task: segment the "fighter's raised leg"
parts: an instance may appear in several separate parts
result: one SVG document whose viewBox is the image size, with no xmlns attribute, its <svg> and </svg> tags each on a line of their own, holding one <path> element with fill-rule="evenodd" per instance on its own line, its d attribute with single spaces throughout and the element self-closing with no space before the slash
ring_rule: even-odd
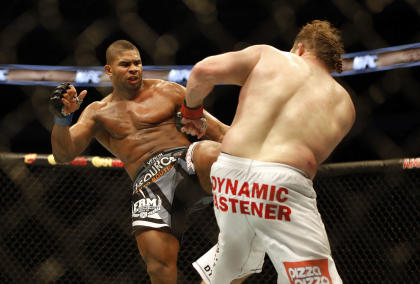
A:
<svg viewBox="0 0 420 284">
<path fill-rule="evenodd" d="M 216 161 L 219 154 L 220 154 L 220 150 L 221 144 L 217 142 L 206 140 L 198 142 L 194 148 L 193 158 L 194 167 L 199 179 L 201 187 L 210 195 L 212 194 L 212 187 L 210 177 L 210 172 L 212 164 Z"/>
</svg>

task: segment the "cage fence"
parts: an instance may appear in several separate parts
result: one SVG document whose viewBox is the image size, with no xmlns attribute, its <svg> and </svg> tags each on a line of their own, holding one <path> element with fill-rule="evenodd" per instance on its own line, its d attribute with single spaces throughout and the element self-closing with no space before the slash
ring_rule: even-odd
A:
<svg viewBox="0 0 420 284">
<path fill-rule="evenodd" d="M 0 283 L 149 283 L 145 265 L 138 252 L 134 236 L 131 231 L 131 182 L 118 159 L 97 157 L 80 157 L 65 165 L 53 165 L 51 158 L 46 155 L 1 153 L 0 158 L 0 178 L 2 189 L 0 208 L 1 241 L 0 246 Z M 323 166 L 313 183 L 318 195 L 318 206 L 329 236 L 334 259 L 344 283 L 420 283 L 418 250 L 419 218 L 420 159 L 402 159 L 398 160 L 330 164 Z M 190 216 L 188 230 L 184 236 L 179 259 L 179 283 L 199 283 L 201 279 L 190 264 L 212 247 L 217 240 L 218 228 L 210 206 Z M 261 274 L 252 275 L 245 283 L 275 283 L 277 275 L 270 261 L 267 257 Z"/>
</svg>

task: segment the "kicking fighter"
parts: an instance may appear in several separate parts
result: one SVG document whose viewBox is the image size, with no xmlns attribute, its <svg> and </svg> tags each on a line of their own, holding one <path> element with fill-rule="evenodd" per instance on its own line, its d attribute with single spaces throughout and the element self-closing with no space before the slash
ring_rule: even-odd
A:
<svg viewBox="0 0 420 284">
<path fill-rule="evenodd" d="M 147 266 L 147 270 L 152 283 L 157 284 L 161 283 L 168 284 L 177 282 L 177 260 L 181 236 L 186 228 L 186 218 L 191 209 L 197 207 L 205 196 L 211 195 L 211 185 L 209 177 L 210 167 L 219 154 L 220 143 L 205 141 L 191 144 L 184 134 L 176 129 L 176 114 L 180 109 L 185 97 L 185 88 L 175 83 L 160 80 L 142 79 L 142 62 L 138 49 L 128 41 L 120 40 L 111 44 L 107 49 L 105 71 L 112 81 L 113 91 L 100 101 L 93 102 L 84 109 L 76 123 L 71 125 L 72 116 L 88 92 L 84 90 L 78 95 L 73 85 L 66 83 L 56 88 L 50 101 L 55 123 L 52 131 L 51 140 L 54 158 L 58 162 L 69 162 L 83 151 L 94 138 L 124 163 L 124 167 L 133 182 L 132 193 L 132 223 L 139 250 Z M 201 128 L 199 138 L 207 129 L 205 138 L 220 142 L 228 127 L 206 112 L 203 118 L 198 121 Z"/>
<path fill-rule="evenodd" d="M 211 169 L 215 213 L 220 231 L 217 247 L 210 260 L 214 262 L 210 273 L 203 277 L 207 283 L 220 284 L 228 283 L 233 279 L 261 270 L 264 252 L 268 254 L 278 274 L 278 283 L 342 283 L 332 257 L 328 238 L 316 204 L 316 195 L 312 182 L 318 167 L 331 153 L 351 128 L 355 119 L 355 109 L 348 92 L 334 80 L 330 72 L 342 72 L 341 55 L 344 51 L 338 30 L 326 21 L 315 20 L 301 28 L 289 53 L 266 45 L 255 45 L 242 50 L 209 57 L 197 63 L 192 70 L 187 85 L 186 107 L 196 110 L 183 116 L 183 132 L 195 135 L 199 133 L 201 108 L 204 99 L 217 83 L 241 85 L 238 105 L 233 121 L 223 140 L 219 157 Z"/>
</svg>

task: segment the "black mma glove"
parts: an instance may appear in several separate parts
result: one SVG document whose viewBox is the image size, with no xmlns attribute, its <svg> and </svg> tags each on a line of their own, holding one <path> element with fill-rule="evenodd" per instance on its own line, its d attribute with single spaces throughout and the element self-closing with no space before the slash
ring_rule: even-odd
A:
<svg viewBox="0 0 420 284">
<path fill-rule="evenodd" d="M 181 121 L 184 117 L 183 112 L 181 111 L 179 112 L 177 112 L 175 116 L 175 125 L 178 131 L 183 132 L 181 129 L 184 125 Z M 199 119 L 201 122 L 201 127 L 199 130 L 200 132 L 205 131 L 207 127 L 207 123 L 206 119 L 203 114 Z M 192 142 L 198 141 L 201 137 L 199 139 L 197 136 L 184 133 L 184 135 L 186 135 L 189 141 Z M 201 108 L 201 113 L 202 111 L 202 105 Z"/>
<path fill-rule="evenodd" d="M 175 123 L 176 129 L 180 132 L 181 132 L 181 128 L 184 126 L 181 122 L 182 117 L 182 113 L 181 112 L 177 112 L 175 116 Z"/>
<path fill-rule="evenodd" d="M 70 83 L 69 82 L 65 82 L 56 87 L 53 92 L 49 100 L 49 109 L 53 115 L 60 118 L 64 118 L 69 115 L 64 112 L 64 104 L 61 99 L 63 98 L 63 96 L 70 87 Z"/>
<path fill-rule="evenodd" d="M 175 123 L 176 129 L 180 132 L 181 132 L 181 128 L 184 126 L 181 122 L 181 120 L 183 117 L 181 112 L 177 112 L 175 115 Z M 195 136 L 194 136 L 187 134 L 183 133 L 186 137 L 191 143 L 198 141 L 200 140 Z"/>
</svg>

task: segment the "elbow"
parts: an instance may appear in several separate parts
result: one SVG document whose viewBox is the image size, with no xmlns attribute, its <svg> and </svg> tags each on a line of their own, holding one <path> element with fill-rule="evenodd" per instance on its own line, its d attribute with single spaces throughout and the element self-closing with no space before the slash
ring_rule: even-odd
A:
<svg viewBox="0 0 420 284">
<path fill-rule="evenodd" d="M 52 152 L 54 159 L 56 163 L 67 163 L 72 161 L 72 160 L 76 157 L 72 155 L 67 151 L 60 151 L 60 150 L 55 148 L 53 144 L 52 151 Z"/>
<path fill-rule="evenodd" d="M 208 80 L 212 76 L 214 68 L 214 64 L 210 64 L 211 62 L 207 58 L 205 59 L 204 59 L 195 64 L 194 68 L 192 70 L 191 75 L 201 80 Z"/>
<path fill-rule="evenodd" d="M 71 162 L 77 155 L 68 144 L 63 143 L 58 139 L 55 138 L 54 133 L 51 137 L 52 154 L 56 163 L 64 163 Z"/>
<path fill-rule="evenodd" d="M 54 161 L 57 163 L 61 163 L 59 164 L 70 162 L 72 159 L 69 158 L 64 156 L 65 155 L 61 155 L 53 152 Z"/>
</svg>

